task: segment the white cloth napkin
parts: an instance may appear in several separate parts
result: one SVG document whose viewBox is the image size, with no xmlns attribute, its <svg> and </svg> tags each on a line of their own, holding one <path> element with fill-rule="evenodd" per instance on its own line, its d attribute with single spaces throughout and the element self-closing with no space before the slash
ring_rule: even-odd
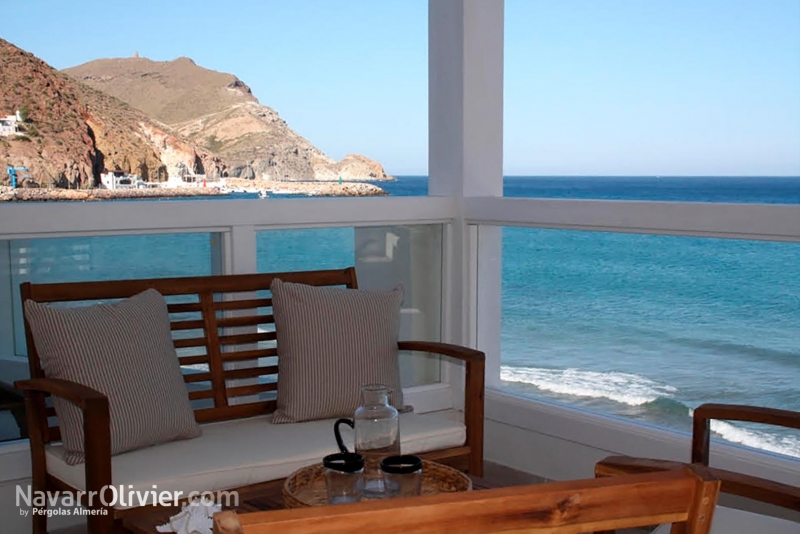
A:
<svg viewBox="0 0 800 534">
<path fill-rule="evenodd" d="M 210 501 L 197 499 L 183 506 L 181 512 L 171 517 L 169 523 L 156 527 L 157 531 L 161 533 L 194 534 L 212 534 L 213 522 L 213 515 L 221 510 L 221 505 L 208 502 Z"/>
</svg>

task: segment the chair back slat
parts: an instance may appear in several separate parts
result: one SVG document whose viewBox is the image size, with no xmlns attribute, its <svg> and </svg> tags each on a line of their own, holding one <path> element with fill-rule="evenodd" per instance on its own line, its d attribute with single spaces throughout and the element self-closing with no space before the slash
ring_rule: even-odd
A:
<svg viewBox="0 0 800 534">
<path fill-rule="evenodd" d="M 267 332 L 261 332 L 254 334 L 241 334 L 222 336 L 219 339 L 219 343 L 223 345 L 244 345 L 266 341 L 272 341 L 276 340 L 276 333 L 272 330 Z"/>
<path fill-rule="evenodd" d="M 200 312 L 202 309 L 200 303 L 176 303 L 174 304 L 168 304 L 168 313 L 181 313 Z"/>
<path fill-rule="evenodd" d="M 233 301 L 218 301 L 214 303 L 215 309 L 220 310 L 252 309 L 257 308 L 272 307 L 272 298 L 266 298 L 264 299 L 256 299 Z"/>
<path fill-rule="evenodd" d="M 265 414 L 274 412 L 278 378 L 278 353 L 270 287 L 274 279 L 317 286 L 340 286 L 357 289 L 355 269 L 351 267 L 346 269 L 245 275 L 228 275 L 197 277 L 38 284 L 25 283 L 20 287 L 23 301 L 30 299 L 38 302 L 72 306 L 97 302 L 111 302 L 130 297 L 148 289 L 155 289 L 166 297 L 174 344 L 197 420 L 207 422 Z M 26 319 L 26 337 L 28 349 L 30 376 L 36 378 L 45 377 Z M 44 441 L 53 442 L 59 434 L 56 426 L 52 426 Z"/>
<path fill-rule="evenodd" d="M 181 366 L 200 365 L 208 363 L 208 359 L 207 355 L 203 354 L 204 355 L 192 356 L 184 356 L 178 357 L 179 362 Z"/>
<path fill-rule="evenodd" d="M 198 347 L 207 347 L 207 339 L 204 337 L 200 338 L 182 339 L 176 339 L 174 343 L 176 349 Z"/>
<path fill-rule="evenodd" d="M 267 348 L 269 349 L 246 350 L 239 351 L 237 352 L 223 353 L 222 356 L 223 361 L 227 362 L 232 361 L 244 361 L 269 357 L 276 357 L 278 353 L 276 348 Z"/>
<path fill-rule="evenodd" d="M 190 320 L 186 321 L 176 321 L 172 322 L 171 327 L 171 331 L 184 330 L 195 330 L 204 328 L 204 322 L 201 320 Z"/>
</svg>

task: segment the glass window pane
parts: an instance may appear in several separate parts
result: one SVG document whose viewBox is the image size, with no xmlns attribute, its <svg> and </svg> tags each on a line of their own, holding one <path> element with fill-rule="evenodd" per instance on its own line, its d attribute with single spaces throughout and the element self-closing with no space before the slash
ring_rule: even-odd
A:
<svg viewBox="0 0 800 534">
<path fill-rule="evenodd" d="M 503 297 L 501 383 L 511 391 L 689 432 L 693 407 L 706 402 L 746 404 L 800 410 L 800 244 L 521 228 L 503 229 Z M 800 457 L 800 432 L 738 423 L 716 422 L 711 424 L 715 436 L 768 451 Z"/>
<path fill-rule="evenodd" d="M 216 234 L 202 233 L 172 234 L 59 238 L 0 241 L 0 397 L 4 396 L 2 382 L 9 385 L 28 376 L 27 352 L 19 287 L 22 282 L 40 283 L 210 275 L 219 270 L 212 260 L 212 250 L 219 246 L 219 238 Z M 11 411 L 0 409 L 0 441 L 19 438 L 18 427 Z"/>
<path fill-rule="evenodd" d="M 278 272 L 356 267 L 359 289 L 388 290 L 400 284 L 405 289 L 404 301 L 401 311 L 400 339 L 439 341 L 440 335 L 442 225 L 415 225 L 407 226 L 308 229 L 296 230 L 271 230 L 258 232 L 258 272 Z M 439 359 L 417 354 L 401 354 L 401 377 L 404 387 L 439 382 Z"/>
</svg>

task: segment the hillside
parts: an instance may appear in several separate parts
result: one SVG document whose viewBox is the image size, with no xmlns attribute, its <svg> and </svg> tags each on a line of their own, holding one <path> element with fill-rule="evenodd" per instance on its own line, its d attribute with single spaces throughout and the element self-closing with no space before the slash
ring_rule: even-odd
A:
<svg viewBox="0 0 800 534">
<path fill-rule="evenodd" d="M 0 182 L 8 182 L 5 170 L 7 165 L 28 167 L 31 179 L 22 185 L 28 186 L 89 187 L 99 183 L 99 174 L 106 169 L 118 169 L 137 174 L 147 181 L 165 181 L 171 167 L 181 164 L 202 173 L 207 165 L 215 168 L 216 160 L 210 152 L 197 148 L 168 128 L 116 98 L 80 83 L 54 69 L 36 57 L 0 38 L 0 116 L 12 115 L 19 109 L 25 120 L 18 135 L 0 137 Z"/>
<path fill-rule="evenodd" d="M 93 87 L 121 99 L 150 116 L 167 124 L 174 124 L 189 120 L 205 114 L 222 111 L 242 102 L 256 102 L 249 88 L 232 75 L 197 67 L 190 58 L 181 58 L 168 62 L 156 62 L 146 58 L 135 57 L 122 59 L 101 59 L 63 70 L 65 73 Z"/>
<path fill-rule="evenodd" d="M 159 62 L 137 57 L 129 58 L 97 60 L 63 71 L 79 81 L 122 100 L 153 118 L 168 125 L 188 140 L 219 157 L 224 164 L 220 172 L 230 176 L 250 179 L 289 180 L 391 180 L 379 163 L 359 155 L 349 155 L 337 162 L 330 158 L 287 125 L 274 109 L 260 104 L 246 84 L 233 75 L 202 68 L 186 57 L 171 61 Z"/>
</svg>

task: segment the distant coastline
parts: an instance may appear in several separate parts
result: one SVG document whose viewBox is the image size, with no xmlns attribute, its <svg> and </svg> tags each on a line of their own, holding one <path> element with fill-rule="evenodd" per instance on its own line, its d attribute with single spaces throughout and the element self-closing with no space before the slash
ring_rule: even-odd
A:
<svg viewBox="0 0 800 534">
<path fill-rule="evenodd" d="M 13 188 L 5 186 L 0 186 L 0 202 L 31 202 L 54 201 L 96 201 L 138 198 L 193 197 L 220 196 L 226 194 L 222 191 L 214 188 L 158 189 L 133 189 L 111 190 L 97 188 L 91 189 L 30 188 Z"/>
<path fill-rule="evenodd" d="M 288 181 L 271 181 L 236 179 L 228 179 L 226 190 L 215 187 L 166 188 L 139 188 L 110 190 L 101 188 L 85 189 L 41 188 L 13 188 L 6 186 L 0 186 L 0 202 L 86 201 L 100 201 L 124 199 L 214 197 L 224 196 L 235 192 L 261 194 L 265 196 L 274 195 L 323 196 L 380 196 L 388 194 L 383 189 L 374 184 L 359 182 L 329 182 L 307 181 L 300 182 Z"/>
</svg>

